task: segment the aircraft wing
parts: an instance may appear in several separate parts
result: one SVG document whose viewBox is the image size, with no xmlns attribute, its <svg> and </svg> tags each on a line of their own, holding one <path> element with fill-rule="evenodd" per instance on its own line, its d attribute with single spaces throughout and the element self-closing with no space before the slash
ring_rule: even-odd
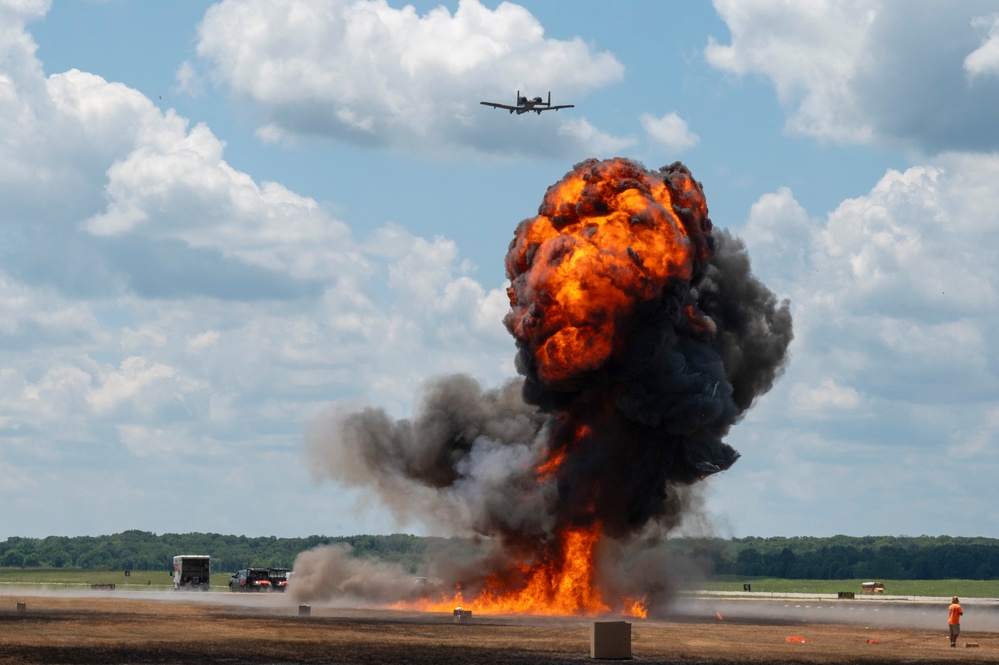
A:
<svg viewBox="0 0 999 665">
<path fill-rule="evenodd" d="M 575 105 L 555 105 L 551 106 L 539 107 L 532 110 L 538 110 L 542 111 L 549 110 L 556 110 L 566 108 L 573 108 Z"/>
<path fill-rule="evenodd" d="M 480 104 L 496 108 L 504 109 L 513 111 L 518 109 L 519 107 L 509 105 L 500 103 L 481 101 Z"/>
</svg>

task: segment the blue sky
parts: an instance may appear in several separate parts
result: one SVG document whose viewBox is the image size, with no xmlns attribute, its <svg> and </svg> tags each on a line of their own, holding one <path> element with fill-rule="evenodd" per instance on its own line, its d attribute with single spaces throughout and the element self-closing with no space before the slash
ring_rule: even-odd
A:
<svg viewBox="0 0 999 665">
<path fill-rule="evenodd" d="M 436 531 L 434 522 L 401 522 L 367 490 L 340 487 L 307 455 L 302 432 L 332 404 L 375 405 L 400 418 L 411 414 L 422 380 L 461 371 L 492 387 L 515 375 L 513 341 L 500 322 L 507 308 L 502 260 L 518 221 L 535 214 L 545 190 L 583 158 L 625 156 L 654 169 L 680 159 L 703 184 L 713 222 L 745 239 L 757 275 L 791 305 L 796 331 L 786 374 L 726 439 L 743 454 L 737 465 L 697 486 L 702 506 L 683 529 L 719 535 L 999 535 L 994 479 L 999 475 L 997 352 L 999 236 L 999 16 L 993 3 L 589 2 L 264 2 L 0 0 L 0 402 L 0 537 L 99 534 L 129 529 L 284 536 Z M 517 90 L 576 106 L 554 114 L 512 116 L 477 103 L 511 100 Z"/>
</svg>

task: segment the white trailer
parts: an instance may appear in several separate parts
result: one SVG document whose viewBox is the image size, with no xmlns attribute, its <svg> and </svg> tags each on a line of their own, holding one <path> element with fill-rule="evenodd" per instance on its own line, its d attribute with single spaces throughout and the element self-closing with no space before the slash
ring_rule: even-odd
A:
<svg viewBox="0 0 999 665">
<path fill-rule="evenodd" d="M 173 557 L 174 589 L 197 590 L 208 591 L 210 586 L 210 577 L 211 557 L 207 555 L 182 555 Z"/>
</svg>

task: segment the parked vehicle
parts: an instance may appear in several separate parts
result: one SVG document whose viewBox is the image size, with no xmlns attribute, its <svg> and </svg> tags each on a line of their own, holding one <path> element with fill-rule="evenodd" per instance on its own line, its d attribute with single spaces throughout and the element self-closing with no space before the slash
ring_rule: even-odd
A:
<svg viewBox="0 0 999 665">
<path fill-rule="evenodd" d="M 272 587 L 269 577 L 269 573 L 267 568 L 248 568 L 237 571 L 229 580 L 229 587 L 232 592 L 255 592 L 270 591 Z"/>
<path fill-rule="evenodd" d="M 291 571 L 286 568 L 269 568 L 269 580 L 271 584 L 272 590 L 282 592 L 286 590 L 289 580 Z"/>
<path fill-rule="evenodd" d="M 867 593 L 885 593 L 885 588 L 883 582 L 863 582 L 862 585 L 862 592 Z"/>
<path fill-rule="evenodd" d="M 210 577 L 211 557 L 207 555 L 182 555 L 173 557 L 174 590 L 197 590 L 208 591 L 210 586 Z"/>
</svg>

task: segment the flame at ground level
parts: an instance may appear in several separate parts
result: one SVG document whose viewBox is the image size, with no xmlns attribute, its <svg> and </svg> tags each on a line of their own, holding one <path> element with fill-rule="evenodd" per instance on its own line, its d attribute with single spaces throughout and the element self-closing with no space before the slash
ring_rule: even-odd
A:
<svg viewBox="0 0 999 665">
<path fill-rule="evenodd" d="M 644 618 L 647 614 L 645 599 L 623 598 L 612 607 L 603 598 L 595 579 L 594 549 L 601 535 L 599 524 L 588 528 L 570 529 L 562 532 L 553 560 L 540 560 L 535 565 L 518 564 L 518 575 L 512 576 L 491 575 L 486 578 L 484 588 L 472 599 L 465 599 L 460 588 L 454 595 L 412 602 L 401 602 L 392 606 L 396 609 L 413 609 L 431 612 L 450 612 L 457 607 L 480 614 L 512 614 L 596 616 L 613 612 L 628 616 Z M 516 577 L 519 583 L 514 585 L 509 584 L 510 577 Z"/>
</svg>

